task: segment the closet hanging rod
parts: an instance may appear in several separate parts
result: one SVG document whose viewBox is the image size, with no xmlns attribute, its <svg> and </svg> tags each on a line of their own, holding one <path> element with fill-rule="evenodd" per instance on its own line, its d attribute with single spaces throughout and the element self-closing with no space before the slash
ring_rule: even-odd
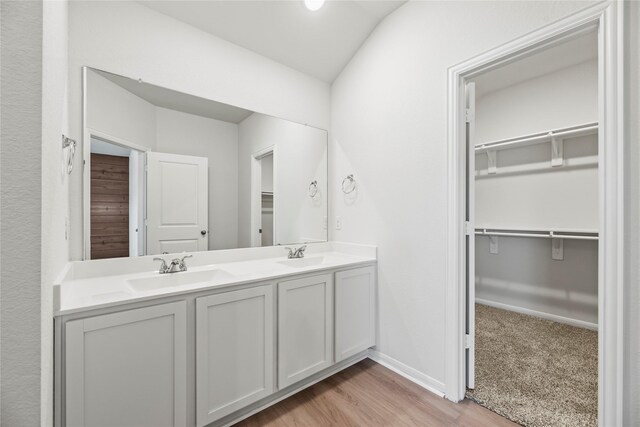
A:
<svg viewBox="0 0 640 427">
<path fill-rule="evenodd" d="M 561 239 L 584 240 L 598 240 L 598 233 L 590 233 L 574 234 L 565 232 L 543 231 L 538 232 L 522 231 L 504 231 L 488 229 L 475 229 L 475 235 L 497 236 L 518 237 L 546 238 L 548 239 Z"/>
<path fill-rule="evenodd" d="M 598 123 L 596 122 L 567 128 L 562 128 L 539 134 L 527 135 L 522 137 L 495 141 L 477 145 L 474 147 L 476 152 L 483 152 L 493 150 L 498 150 L 510 148 L 520 145 L 529 145 L 551 141 L 554 138 L 560 138 L 560 139 L 597 133 L 598 129 Z"/>
</svg>

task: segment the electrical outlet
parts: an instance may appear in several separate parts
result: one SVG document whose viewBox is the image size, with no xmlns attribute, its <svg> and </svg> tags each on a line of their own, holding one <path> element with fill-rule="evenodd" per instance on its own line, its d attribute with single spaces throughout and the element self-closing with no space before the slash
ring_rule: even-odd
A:
<svg viewBox="0 0 640 427">
<path fill-rule="evenodd" d="M 342 216 L 337 216 L 336 219 L 336 230 L 341 230 L 343 226 L 343 221 L 341 217 Z"/>
<path fill-rule="evenodd" d="M 323 223 L 323 229 L 326 230 L 328 229 L 328 217 L 326 216 L 324 216 Z"/>
</svg>

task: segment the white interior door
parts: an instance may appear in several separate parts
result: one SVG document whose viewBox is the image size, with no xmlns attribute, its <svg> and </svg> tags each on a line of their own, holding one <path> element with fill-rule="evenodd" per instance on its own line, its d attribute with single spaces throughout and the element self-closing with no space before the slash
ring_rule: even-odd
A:
<svg viewBox="0 0 640 427">
<path fill-rule="evenodd" d="M 465 92 L 466 100 L 466 121 L 467 175 L 466 227 L 467 233 L 466 257 L 467 263 L 466 288 L 466 315 L 466 355 L 467 367 L 466 386 L 471 389 L 475 388 L 475 190 L 475 143 L 474 139 L 475 117 L 475 83 L 467 83 Z"/>
<path fill-rule="evenodd" d="M 147 255 L 155 254 L 199 251 L 208 251 L 208 159 L 201 157 L 149 152 L 147 158 Z"/>
</svg>

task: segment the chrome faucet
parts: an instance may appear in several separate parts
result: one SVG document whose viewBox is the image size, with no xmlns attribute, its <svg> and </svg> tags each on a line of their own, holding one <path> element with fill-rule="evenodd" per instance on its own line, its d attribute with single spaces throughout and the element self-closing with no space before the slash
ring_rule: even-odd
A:
<svg viewBox="0 0 640 427">
<path fill-rule="evenodd" d="M 175 258 L 168 264 L 164 259 L 159 257 L 153 258 L 154 261 L 162 261 L 159 269 L 159 274 L 163 274 L 180 272 L 187 271 L 187 267 L 185 259 L 193 256 L 190 253 L 189 255 L 185 255 L 180 258 Z"/>
<path fill-rule="evenodd" d="M 286 247 L 284 248 L 288 250 L 288 258 L 290 259 L 299 258 L 303 258 L 304 256 L 304 252 L 308 246 L 304 245 L 296 249 L 288 248 L 290 247 Z"/>
</svg>

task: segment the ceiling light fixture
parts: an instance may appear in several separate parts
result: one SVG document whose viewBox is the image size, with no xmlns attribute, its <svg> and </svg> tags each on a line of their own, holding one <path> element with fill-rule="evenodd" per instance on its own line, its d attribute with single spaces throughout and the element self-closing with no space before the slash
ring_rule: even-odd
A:
<svg viewBox="0 0 640 427">
<path fill-rule="evenodd" d="M 304 0 L 304 3 L 307 9 L 311 11 L 316 11 L 318 10 L 322 7 L 325 2 L 325 0 Z"/>
</svg>

